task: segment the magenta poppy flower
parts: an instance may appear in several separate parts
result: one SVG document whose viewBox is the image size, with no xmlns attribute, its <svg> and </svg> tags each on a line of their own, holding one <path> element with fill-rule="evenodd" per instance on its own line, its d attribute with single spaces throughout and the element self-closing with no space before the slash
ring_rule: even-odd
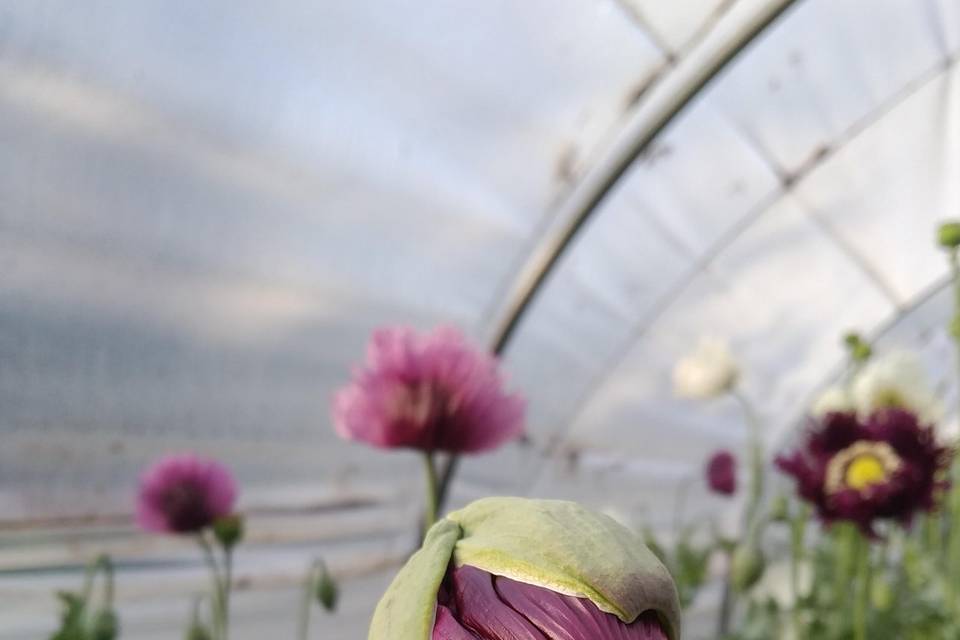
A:
<svg viewBox="0 0 960 640">
<path fill-rule="evenodd" d="M 946 486 L 945 473 L 950 461 L 950 451 L 936 442 L 933 428 L 920 424 L 915 414 L 899 408 L 878 410 L 864 421 L 852 413 L 836 412 L 827 414 L 819 424 L 812 428 L 799 449 L 776 458 L 778 468 L 795 478 L 799 496 L 814 505 L 820 518 L 827 524 L 840 520 L 853 522 L 869 537 L 876 537 L 875 524 L 877 520 L 888 519 L 909 525 L 917 511 L 931 511 Z"/>
<path fill-rule="evenodd" d="M 196 533 L 210 526 L 219 518 L 230 515 L 233 511 L 237 492 L 235 480 L 227 468 L 215 460 L 202 458 L 192 454 L 166 456 L 156 462 L 144 472 L 141 478 L 137 502 L 137 522 L 145 531 L 182 534 Z"/>
<path fill-rule="evenodd" d="M 497 360 L 491 355 L 471 347 L 456 329 L 442 327 L 422 335 L 409 328 L 383 328 L 373 333 L 364 367 L 357 371 L 352 382 L 336 394 L 333 406 L 333 419 L 337 432 L 346 439 L 362 441 L 381 448 L 411 448 L 429 452 L 474 453 L 492 449 L 522 434 L 525 403 L 520 396 L 505 392 Z"/>
<path fill-rule="evenodd" d="M 638 536 L 607 517 L 587 510 L 572 502 L 515 498 L 485 498 L 449 515 L 430 529 L 422 547 L 401 570 L 376 608 L 368 636 L 369 640 L 678 640 L 680 633 L 680 610 L 676 588 L 668 572 Z"/>
<path fill-rule="evenodd" d="M 709 488 L 716 493 L 728 496 L 734 494 L 736 490 L 736 459 L 733 454 L 726 450 L 722 450 L 713 454 L 708 461 L 706 469 L 706 477 Z"/>
</svg>

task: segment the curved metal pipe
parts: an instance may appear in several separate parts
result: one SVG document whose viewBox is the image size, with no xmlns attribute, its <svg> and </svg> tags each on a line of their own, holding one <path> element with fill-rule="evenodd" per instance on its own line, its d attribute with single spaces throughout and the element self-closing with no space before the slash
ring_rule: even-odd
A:
<svg viewBox="0 0 960 640">
<path fill-rule="evenodd" d="M 553 217 L 558 221 L 554 230 L 531 253 L 515 279 L 506 296 L 506 303 L 495 326 L 490 342 L 491 351 L 498 356 L 506 350 L 519 324 L 559 260 L 589 219 L 637 159 L 643 155 L 663 132 L 709 84 L 798 0 L 777 0 L 762 10 L 725 43 L 718 54 L 664 100 L 662 105 L 652 113 L 647 123 L 611 152 L 611 156 L 593 176 L 588 175 Z M 450 482 L 457 468 L 457 456 L 450 456 L 441 470 L 438 488 L 438 511 L 442 509 L 448 495 Z"/>
</svg>

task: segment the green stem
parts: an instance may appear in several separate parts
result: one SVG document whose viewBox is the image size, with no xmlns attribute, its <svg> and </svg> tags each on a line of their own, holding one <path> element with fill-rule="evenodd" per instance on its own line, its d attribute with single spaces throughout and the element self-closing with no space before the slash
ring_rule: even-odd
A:
<svg viewBox="0 0 960 640">
<path fill-rule="evenodd" d="M 433 456 L 432 452 L 425 452 L 423 458 L 425 467 L 426 481 L 426 508 L 424 536 L 437 520 L 438 496 L 438 478 Z"/>
<path fill-rule="evenodd" d="M 867 622 L 871 580 L 870 549 L 869 541 L 858 535 L 856 542 L 857 566 L 856 597 L 854 611 L 854 640 L 867 640 Z"/>
<path fill-rule="evenodd" d="M 746 514 L 746 526 L 748 530 L 754 527 L 758 516 L 760 503 L 763 496 L 763 481 L 764 451 L 759 419 L 751 404 L 743 394 L 734 389 L 731 393 L 739 403 L 746 419 L 750 432 L 749 439 L 750 485 Z"/>
<path fill-rule="evenodd" d="M 113 563 L 108 556 L 101 556 L 101 565 L 103 570 L 105 581 L 104 595 L 105 605 L 112 608 L 114 600 L 115 590 L 115 584 Z"/>
<path fill-rule="evenodd" d="M 950 601 L 955 616 L 960 614 L 960 609 L 958 589 L 960 578 L 960 490 L 957 485 L 960 480 L 960 459 L 955 455 L 950 472 L 950 478 L 952 482 L 952 488 L 949 493 L 948 504 L 950 523 L 947 545 L 947 582 Z M 960 375 L 960 337 L 956 331 L 957 319 L 960 315 L 960 265 L 956 249 L 951 249 L 948 254 L 951 271 L 954 294 L 954 313 L 951 319 L 950 333 L 954 340 L 956 346 L 955 350 L 957 359 L 958 375 Z"/>
<path fill-rule="evenodd" d="M 88 602 L 91 594 L 95 577 L 99 569 L 99 557 L 97 560 L 89 562 L 86 567 L 84 575 L 84 584 L 81 593 L 81 598 L 84 603 Z"/>
<path fill-rule="evenodd" d="M 759 536 L 764 523 L 759 516 L 759 509 L 763 494 L 763 476 L 764 458 L 762 438 L 759 420 L 751 404 L 744 395 L 735 388 L 729 391 L 741 407 L 749 429 L 749 457 L 750 481 L 748 501 L 744 517 L 744 536 L 750 539 L 754 539 Z M 737 599 L 731 584 L 730 566 L 732 565 L 732 553 L 727 558 L 728 567 L 718 619 L 718 638 L 726 635 L 737 604 Z"/>
<path fill-rule="evenodd" d="M 112 609 L 114 597 L 114 575 L 112 563 L 107 555 L 101 554 L 87 565 L 84 576 L 84 582 L 81 594 L 81 599 L 85 616 L 89 614 L 89 606 L 96 577 L 99 573 L 103 573 L 103 589 L 101 606 L 105 609 Z"/>
<path fill-rule="evenodd" d="M 222 585 L 222 592 L 223 596 L 222 607 L 222 612 L 223 618 L 222 623 L 224 640 L 229 636 L 230 610 L 230 600 L 232 588 L 233 560 L 233 551 L 232 547 L 224 547 L 224 577 Z"/>
<path fill-rule="evenodd" d="M 213 633 L 216 640 L 227 640 L 224 616 L 224 588 L 217 561 L 212 547 L 202 532 L 196 537 L 202 550 L 207 565 L 210 571 L 212 586 L 212 619 Z"/>
<path fill-rule="evenodd" d="M 799 577 L 800 565 L 804 558 L 804 544 L 807 520 L 809 513 L 807 505 L 802 505 L 799 509 L 797 514 L 793 517 L 790 524 L 791 542 L 790 578 L 792 597 L 791 623 L 793 628 L 793 638 L 800 638 L 804 636 L 801 632 L 800 609 L 799 605 L 800 591 Z"/>
<path fill-rule="evenodd" d="M 733 610 L 735 604 L 734 599 L 734 591 L 732 585 L 732 550 L 725 551 L 726 557 L 726 569 L 724 578 L 721 605 L 718 616 L 717 638 L 725 638 L 728 633 Z"/>
<path fill-rule="evenodd" d="M 850 603 L 850 583 L 855 578 L 856 566 L 856 557 L 857 548 L 856 543 L 860 535 L 853 525 L 848 523 L 839 523 L 834 526 L 834 559 L 835 563 L 833 592 L 836 609 L 841 611 L 848 608 Z"/>
<path fill-rule="evenodd" d="M 319 571 L 320 561 L 315 561 L 311 566 L 307 573 L 303 588 L 303 598 L 301 604 L 299 619 L 299 632 L 298 636 L 299 640 L 307 640 L 309 632 L 310 618 L 317 573 Z"/>
</svg>

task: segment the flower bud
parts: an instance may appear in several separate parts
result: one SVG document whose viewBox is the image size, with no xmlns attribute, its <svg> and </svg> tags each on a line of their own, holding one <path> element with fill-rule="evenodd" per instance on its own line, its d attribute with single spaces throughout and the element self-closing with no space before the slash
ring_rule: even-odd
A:
<svg viewBox="0 0 960 640">
<path fill-rule="evenodd" d="M 778 495 L 772 502 L 770 508 L 770 520 L 774 522 L 788 522 L 790 515 L 789 501 L 786 495 Z"/>
<path fill-rule="evenodd" d="M 956 339 L 960 339 L 960 315 L 955 315 L 951 320 L 948 328 L 950 336 Z"/>
<path fill-rule="evenodd" d="M 749 542 L 737 547 L 733 554 L 731 562 L 731 584 L 736 591 L 741 593 L 746 591 L 755 584 L 762 577 L 766 564 L 764 555 L 758 546 Z"/>
<path fill-rule="evenodd" d="M 335 610 L 339 595 L 339 589 L 337 584 L 327 569 L 326 565 L 321 563 L 314 585 L 314 593 L 315 597 L 320 604 L 326 611 L 331 612 Z"/>
<path fill-rule="evenodd" d="M 90 635 L 90 640 L 114 640 L 118 635 L 119 624 L 116 614 L 112 610 L 106 609 L 102 609 L 95 614 L 92 621 Z"/>
<path fill-rule="evenodd" d="M 242 515 L 236 514 L 232 514 L 215 519 L 213 526 L 213 533 L 218 542 L 226 549 L 231 549 L 242 540 L 244 533 L 244 519 Z"/>
<path fill-rule="evenodd" d="M 670 575 L 637 535 L 608 517 L 590 512 L 572 502 L 511 498 L 487 498 L 451 514 L 430 529 L 422 547 L 401 570 L 378 605 L 371 624 L 368 640 L 449 640 L 466 637 L 482 640 L 507 637 L 581 637 L 593 640 L 678 640 L 680 631 L 678 595 Z"/>
<path fill-rule="evenodd" d="M 715 493 L 726 496 L 733 495 L 736 491 L 736 474 L 737 470 L 736 459 L 733 454 L 725 450 L 715 452 L 709 459 L 706 468 L 706 476 L 708 487 Z"/>
<path fill-rule="evenodd" d="M 844 337 L 844 342 L 848 350 L 851 360 L 858 363 L 863 363 L 870 359 L 872 353 L 872 349 L 869 343 L 863 340 L 861 336 L 855 332 L 849 332 Z"/>
<path fill-rule="evenodd" d="M 960 222 L 951 221 L 942 223 L 938 229 L 937 236 L 937 241 L 941 247 L 949 249 L 955 249 L 960 247 Z"/>
</svg>

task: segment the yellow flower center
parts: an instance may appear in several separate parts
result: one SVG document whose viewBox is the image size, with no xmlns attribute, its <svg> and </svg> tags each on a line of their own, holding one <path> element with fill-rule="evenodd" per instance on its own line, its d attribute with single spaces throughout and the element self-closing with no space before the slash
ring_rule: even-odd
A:
<svg viewBox="0 0 960 640">
<path fill-rule="evenodd" d="M 889 444 L 885 442 L 858 441 L 835 455 L 828 463 L 825 482 L 825 490 L 830 494 L 849 489 L 863 493 L 868 492 L 871 487 L 885 483 L 902 466 L 902 461 Z"/>
<path fill-rule="evenodd" d="M 871 455 L 861 455 L 852 460 L 847 467 L 845 475 L 845 482 L 848 487 L 858 490 L 858 491 L 875 484 L 880 484 L 886 481 L 887 473 L 881 461 L 877 458 Z"/>
</svg>

